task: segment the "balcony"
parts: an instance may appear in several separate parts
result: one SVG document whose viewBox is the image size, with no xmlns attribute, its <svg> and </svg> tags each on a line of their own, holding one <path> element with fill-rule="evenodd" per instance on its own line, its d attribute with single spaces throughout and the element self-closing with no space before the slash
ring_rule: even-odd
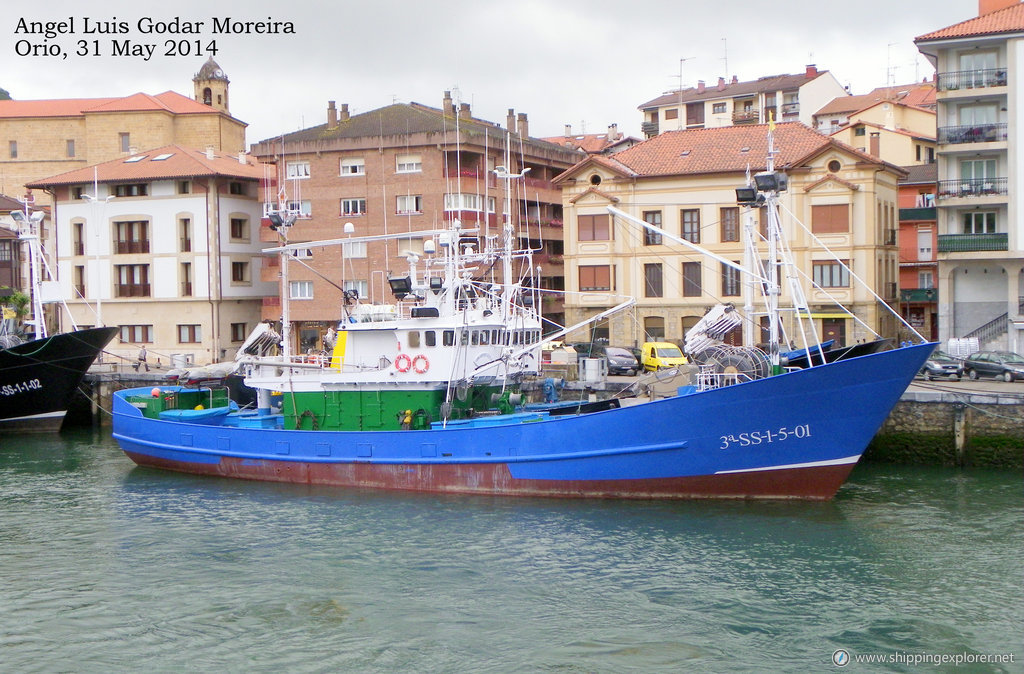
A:
<svg viewBox="0 0 1024 674">
<path fill-rule="evenodd" d="M 799 103 L 786 103 L 781 106 L 781 111 L 784 119 L 786 118 L 797 117 L 799 114 Z"/>
<path fill-rule="evenodd" d="M 80 256 L 85 254 L 84 243 L 80 241 L 75 241 L 73 245 L 73 255 Z"/>
<path fill-rule="evenodd" d="M 150 252 L 149 241 L 124 241 L 120 240 L 116 242 L 116 248 L 115 252 L 118 254 L 146 254 Z"/>
<path fill-rule="evenodd" d="M 192 249 L 191 244 L 191 238 L 180 238 L 180 252 L 191 252 Z"/>
<path fill-rule="evenodd" d="M 760 119 L 760 111 L 756 108 L 746 108 L 744 109 L 737 109 L 733 111 L 732 120 L 734 124 L 758 123 Z"/>
<path fill-rule="evenodd" d="M 641 126 L 642 131 L 646 137 L 651 137 L 655 136 L 659 134 L 659 124 L 656 120 L 652 122 L 643 122 Z"/>
<path fill-rule="evenodd" d="M 938 253 L 974 252 L 983 251 L 1008 251 L 1008 233 L 993 233 L 991 234 L 956 234 L 938 235 Z"/>
<path fill-rule="evenodd" d="M 1007 85 L 1007 73 L 1005 68 L 957 71 L 938 74 L 937 91 L 953 91 L 963 89 L 972 89 L 994 87 Z"/>
<path fill-rule="evenodd" d="M 1000 195 L 1008 194 L 1007 177 L 996 178 L 943 180 L 938 182 L 938 191 L 937 195 L 939 199 Z"/>
<path fill-rule="evenodd" d="M 181 283 L 181 295 L 184 297 L 189 297 L 193 295 L 192 287 L 192 283 L 187 281 Z"/>
<path fill-rule="evenodd" d="M 150 284 L 145 283 L 143 284 L 117 284 L 115 287 L 117 297 L 150 297 Z"/>
<path fill-rule="evenodd" d="M 935 221 L 937 218 L 937 211 L 936 207 L 918 207 L 914 208 L 903 208 L 899 209 L 899 222 L 922 221 Z"/>
<path fill-rule="evenodd" d="M 1002 123 L 939 127 L 937 141 L 940 145 L 1007 141 L 1007 123 Z"/>
<path fill-rule="evenodd" d="M 914 289 L 900 289 L 900 301 L 903 303 L 934 303 L 938 301 L 938 288 L 916 288 Z"/>
</svg>

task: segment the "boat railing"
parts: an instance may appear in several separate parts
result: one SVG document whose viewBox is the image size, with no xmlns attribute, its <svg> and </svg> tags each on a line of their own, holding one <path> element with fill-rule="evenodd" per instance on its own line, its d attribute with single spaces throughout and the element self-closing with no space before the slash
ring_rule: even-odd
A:
<svg viewBox="0 0 1024 674">
<path fill-rule="evenodd" d="M 697 389 L 700 391 L 722 388 L 744 382 L 753 381 L 752 377 L 745 373 L 739 372 L 716 372 L 702 367 L 697 377 Z"/>
</svg>

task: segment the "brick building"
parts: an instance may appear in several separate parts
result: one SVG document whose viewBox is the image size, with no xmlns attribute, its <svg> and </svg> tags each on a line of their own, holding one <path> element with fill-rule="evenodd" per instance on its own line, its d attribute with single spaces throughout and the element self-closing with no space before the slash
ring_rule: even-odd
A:
<svg viewBox="0 0 1024 674">
<path fill-rule="evenodd" d="M 456 105 L 447 91 L 440 109 L 416 103 L 393 105 L 351 116 L 347 104 L 328 103 L 326 123 L 254 144 L 251 152 L 262 161 L 277 163 L 279 185 L 290 210 L 301 215 L 287 235 L 292 243 L 343 237 L 349 222 L 353 237 L 421 231 L 443 226 L 451 218 L 459 218 L 466 228 L 480 227 L 479 236 L 496 235 L 506 195 L 493 170 L 506 164 L 506 146 L 511 150 L 510 174 L 528 169 L 523 189 L 512 195 L 510 212 L 520 236 L 527 238 L 538 253 L 533 260 L 541 267 L 541 284 L 558 289 L 563 288 L 561 194 L 550 180 L 579 159 L 579 152 L 529 137 L 527 115 L 509 110 L 506 127 L 473 117 L 467 103 Z M 390 272 L 407 270 L 406 253 L 423 254 L 422 239 L 411 235 L 408 239 L 311 250 L 299 264 L 289 264 L 290 314 L 298 352 L 319 348 L 321 337 L 341 314 L 342 289 L 356 291 L 363 300 L 381 304 L 394 302 L 386 282 Z M 560 323 L 564 314 L 560 298 L 544 300 L 544 316 Z M 263 318 L 276 320 L 281 317 L 280 297 L 267 297 L 264 306 Z M 279 270 L 276 259 L 268 260 L 264 280 L 278 280 Z M 277 233 L 263 228 L 263 241 L 277 241 Z"/>
</svg>

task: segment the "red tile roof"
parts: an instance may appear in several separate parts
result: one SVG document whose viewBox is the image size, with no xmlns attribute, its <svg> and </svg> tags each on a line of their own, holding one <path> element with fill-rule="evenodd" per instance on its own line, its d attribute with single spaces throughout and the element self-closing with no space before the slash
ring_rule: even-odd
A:
<svg viewBox="0 0 1024 674">
<path fill-rule="evenodd" d="M 137 111 L 164 111 L 176 114 L 220 114 L 217 110 L 173 91 L 167 91 L 155 96 L 141 93 L 125 97 L 112 98 L 36 100 L 0 100 L 0 118 L 33 117 L 66 117 L 79 116 L 90 113 Z"/>
<path fill-rule="evenodd" d="M 177 145 L 170 145 L 145 151 L 133 156 L 97 164 L 95 175 L 101 183 L 119 183 L 143 180 L 190 178 L 217 176 L 233 177 L 245 179 L 263 179 L 265 165 L 256 163 L 251 157 L 245 157 L 245 163 L 240 163 L 237 155 L 215 153 L 213 158 L 208 158 L 206 152 Z M 36 189 L 54 186 L 90 183 L 94 180 L 94 167 L 90 166 L 29 183 L 26 187 Z M 137 161 L 129 161 L 136 157 L 144 157 Z M 156 159 L 163 155 L 170 155 L 162 159 Z"/>
<path fill-rule="evenodd" d="M 567 178 L 582 166 L 590 162 L 603 166 L 622 175 L 637 177 L 710 174 L 731 172 L 760 171 L 766 167 L 767 143 L 767 125 L 746 125 L 666 132 L 610 157 L 596 155 L 589 157 L 555 178 L 556 182 Z M 829 148 L 837 148 L 855 156 L 861 161 L 890 167 L 898 173 L 902 170 L 818 132 L 798 122 L 776 124 L 774 137 L 776 152 L 776 168 L 783 170 L 800 165 Z"/>
<path fill-rule="evenodd" d="M 915 42 L 923 42 L 947 39 L 1020 32 L 1024 30 L 1024 3 L 1018 3 L 1012 6 L 961 22 L 953 25 L 915 38 Z"/>
<path fill-rule="evenodd" d="M 693 87 L 678 91 L 668 92 L 639 106 L 640 110 L 668 105 L 674 103 L 735 97 L 775 91 L 795 90 L 807 83 L 830 72 L 826 70 L 815 70 L 813 74 L 803 73 L 795 75 L 791 74 L 767 76 L 755 80 L 739 82 L 724 81 L 720 88 L 718 83 L 707 84 L 703 91 Z"/>
<path fill-rule="evenodd" d="M 935 106 L 935 85 L 930 82 L 912 84 L 888 87 L 879 87 L 866 94 L 849 96 L 841 96 L 834 99 L 817 111 L 815 115 L 826 115 L 852 113 L 865 109 L 881 101 L 898 101 L 905 104 L 926 107 Z"/>
</svg>

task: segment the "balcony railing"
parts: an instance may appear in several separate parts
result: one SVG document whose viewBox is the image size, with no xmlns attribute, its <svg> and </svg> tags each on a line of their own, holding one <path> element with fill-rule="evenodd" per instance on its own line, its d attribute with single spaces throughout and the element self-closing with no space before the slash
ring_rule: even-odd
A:
<svg viewBox="0 0 1024 674">
<path fill-rule="evenodd" d="M 191 244 L 191 238 L 180 238 L 180 252 L 191 252 L 192 249 Z"/>
<path fill-rule="evenodd" d="M 149 245 L 149 241 L 116 241 L 116 254 L 141 254 L 149 253 L 150 249 Z"/>
<path fill-rule="evenodd" d="M 937 217 L 937 211 L 936 207 L 920 207 L 916 208 L 907 208 L 899 209 L 899 218 L 900 222 L 913 221 L 934 221 Z"/>
<path fill-rule="evenodd" d="M 999 195 L 1008 194 L 1007 177 L 994 178 L 945 180 L 938 181 L 938 191 L 937 195 L 939 199 Z"/>
<path fill-rule="evenodd" d="M 80 241 L 77 241 L 73 243 L 74 250 L 73 254 L 77 256 L 84 255 L 84 243 Z"/>
<path fill-rule="evenodd" d="M 900 289 L 900 301 L 906 303 L 926 303 L 937 302 L 939 296 L 937 288 L 916 288 L 912 289 Z"/>
<path fill-rule="evenodd" d="M 1005 67 L 996 69 L 988 69 L 946 72 L 938 74 L 937 90 L 942 91 L 983 88 L 1007 85 L 1007 73 Z"/>
<path fill-rule="evenodd" d="M 146 297 L 150 296 L 150 284 L 146 283 L 144 284 L 116 284 L 116 297 Z"/>
<path fill-rule="evenodd" d="M 760 119 L 759 115 L 760 113 L 759 109 L 752 108 L 750 109 L 738 109 L 733 111 L 732 119 L 734 124 L 751 123 L 757 123 Z"/>
<path fill-rule="evenodd" d="M 938 253 L 944 253 L 987 251 L 1008 251 L 1008 233 L 993 233 L 991 234 L 956 234 L 938 235 Z"/>
<path fill-rule="evenodd" d="M 659 123 L 656 121 L 652 122 L 643 122 L 641 126 L 642 132 L 648 137 L 655 136 L 659 134 Z"/>
<path fill-rule="evenodd" d="M 185 297 L 192 296 L 192 282 L 182 282 L 181 287 L 181 294 Z"/>
<path fill-rule="evenodd" d="M 938 127 L 938 144 L 956 144 L 1007 141 L 1007 123 L 994 123 L 987 124 Z"/>
<path fill-rule="evenodd" d="M 799 115 L 799 103 L 786 103 L 781 106 L 781 112 L 784 117 L 795 116 Z"/>
</svg>

